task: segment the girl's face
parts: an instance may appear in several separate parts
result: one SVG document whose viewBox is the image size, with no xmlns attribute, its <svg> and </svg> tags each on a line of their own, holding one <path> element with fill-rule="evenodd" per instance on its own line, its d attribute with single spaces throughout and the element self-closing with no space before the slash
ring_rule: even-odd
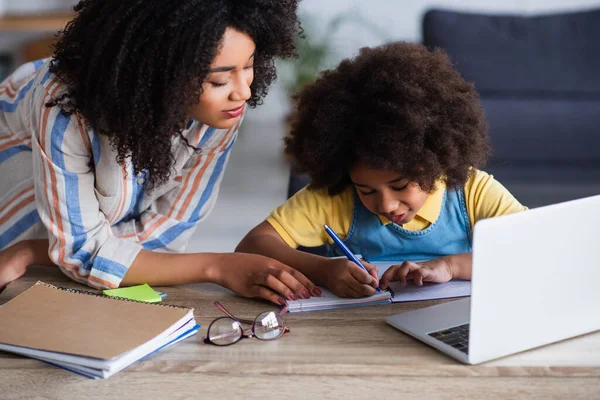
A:
<svg viewBox="0 0 600 400">
<path fill-rule="evenodd" d="M 405 224 L 411 221 L 423 205 L 428 197 L 428 193 L 421 190 L 417 184 L 411 183 L 401 176 L 394 172 L 373 169 L 364 163 L 359 162 L 349 171 L 350 177 L 364 206 L 374 214 L 382 216 L 399 225 Z"/>
<path fill-rule="evenodd" d="M 210 70 L 202 86 L 203 90 L 199 102 L 187 111 L 188 116 L 212 127 L 220 129 L 227 129 L 233 127 L 244 110 L 246 102 L 251 96 L 250 86 L 254 77 L 253 64 L 254 60 L 255 44 L 249 35 L 227 27 L 223 37 L 221 48 L 211 65 Z"/>
</svg>

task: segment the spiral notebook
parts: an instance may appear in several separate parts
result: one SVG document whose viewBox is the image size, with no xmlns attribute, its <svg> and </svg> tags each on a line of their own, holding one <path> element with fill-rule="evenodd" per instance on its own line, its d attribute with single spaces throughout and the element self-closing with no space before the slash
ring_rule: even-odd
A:
<svg viewBox="0 0 600 400">
<path fill-rule="evenodd" d="M 180 341 L 196 333 L 200 327 L 195 320 L 192 309 L 170 305 L 146 303 L 54 286 L 38 281 L 34 286 L 6 303 L 0 309 L 0 350 L 38 359 L 91 378 L 106 378 L 154 352 Z"/>
<path fill-rule="evenodd" d="M 310 311 L 382 304 L 397 302 L 418 301 L 469 296 L 471 291 L 471 281 L 456 280 L 444 283 L 424 283 L 422 287 L 412 283 L 403 286 L 398 282 L 392 282 L 387 289 L 368 297 L 358 298 L 342 298 L 337 296 L 326 289 L 322 288 L 322 295 L 318 297 L 312 297 L 308 299 L 301 299 L 288 302 L 288 312 Z M 378 274 L 379 278 L 393 265 L 401 263 L 397 261 L 389 261 L 385 262 L 369 262 L 378 267 Z"/>
</svg>

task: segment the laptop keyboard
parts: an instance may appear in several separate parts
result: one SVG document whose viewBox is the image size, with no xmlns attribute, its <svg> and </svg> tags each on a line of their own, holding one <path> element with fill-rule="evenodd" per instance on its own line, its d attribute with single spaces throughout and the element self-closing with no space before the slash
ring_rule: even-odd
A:
<svg viewBox="0 0 600 400">
<path fill-rule="evenodd" d="M 428 335 L 458 350 L 468 354 L 469 326 L 469 324 L 465 324 L 458 326 L 449 328 L 435 332 L 429 333 Z"/>
</svg>

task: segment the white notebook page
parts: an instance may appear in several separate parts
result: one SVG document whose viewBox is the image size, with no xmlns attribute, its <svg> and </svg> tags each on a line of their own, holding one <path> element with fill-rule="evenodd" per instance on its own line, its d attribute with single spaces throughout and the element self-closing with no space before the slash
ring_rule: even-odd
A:
<svg viewBox="0 0 600 400">
<path fill-rule="evenodd" d="M 471 281 L 454 280 L 446 283 L 424 283 L 423 286 L 419 286 L 409 281 L 406 286 L 402 286 L 400 282 L 391 282 L 389 285 L 394 293 L 393 302 L 398 302 L 417 301 L 468 296 L 470 296 L 471 290 Z M 379 278 L 392 266 L 402 262 L 372 262 L 370 263 L 378 267 L 378 274 Z"/>
</svg>

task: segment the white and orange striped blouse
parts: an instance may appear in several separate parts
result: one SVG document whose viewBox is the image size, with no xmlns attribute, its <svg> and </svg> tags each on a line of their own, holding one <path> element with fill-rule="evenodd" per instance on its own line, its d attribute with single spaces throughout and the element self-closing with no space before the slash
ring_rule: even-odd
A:
<svg viewBox="0 0 600 400">
<path fill-rule="evenodd" d="M 0 229 L 0 250 L 24 239 L 49 237 L 49 257 L 67 276 L 96 288 L 117 288 L 140 249 L 176 252 L 183 252 L 190 237 L 198 223 L 205 218 L 214 206 L 223 172 L 236 139 L 242 116 L 233 129 L 225 130 L 214 129 L 195 121 L 182 133 L 189 142 L 202 150 L 198 153 L 194 152 L 175 134 L 172 140 L 172 151 L 176 162 L 169 182 L 151 191 L 145 190 L 143 173 L 135 176 L 130 161 L 123 166 L 116 162 L 116 153 L 112 150 L 108 138 L 97 134 L 75 115 L 67 116 L 58 107 L 48 108 L 44 104 L 65 88 L 49 70 L 49 59 L 23 65 L 0 85 Z"/>
</svg>

